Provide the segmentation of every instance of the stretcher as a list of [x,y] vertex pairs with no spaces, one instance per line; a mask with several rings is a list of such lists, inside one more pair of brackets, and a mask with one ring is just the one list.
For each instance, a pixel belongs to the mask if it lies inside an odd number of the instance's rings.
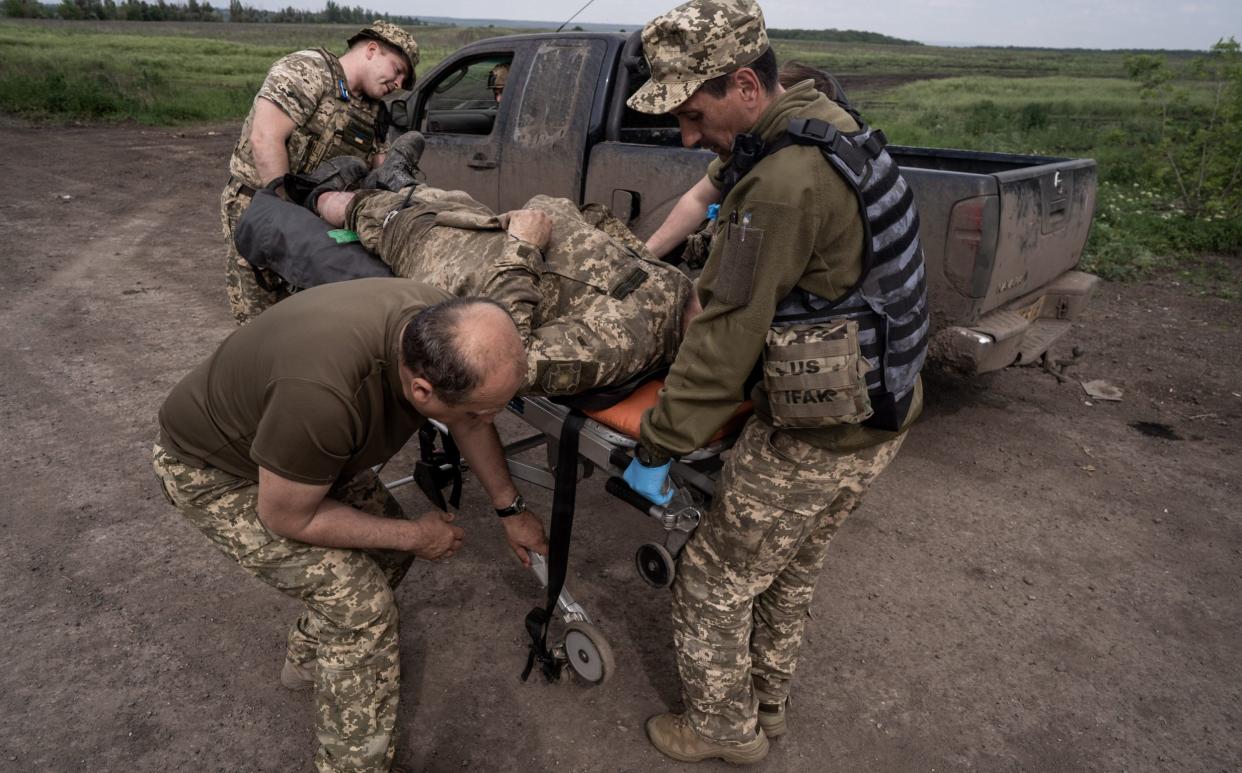
[[[705,447],[672,462],[670,476],[677,493],[667,506],[656,506],[632,490],[620,477],[632,457],[643,413],[656,404],[663,380],[651,378],[620,401],[606,408],[582,409],[544,397],[516,397],[507,408],[536,432],[504,446],[511,477],[554,492],[551,562],[557,562],[558,504],[568,493],[564,491],[601,470],[606,491],[655,520],[664,530],[663,541],[642,543],[635,552],[635,567],[641,578],[655,588],[669,588],[675,577],[676,559],[709,506],[721,464],[720,453],[732,443],[751,409],[746,402]],[[588,613],[563,586],[563,568],[559,586],[543,557],[532,554],[532,567],[544,587],[556,591],[555,609],[565,626],[564,639],[550,647],[546,646],[547,625],[553,612],[551,597],[543,617],[537,608],[526,620],[532,639],[532,659],[539,659],[545,676],[557,679],[565,666],[588,684],[602,684],[616,668],[606,636],[592,622]],[[531,451],[544,449],[544,463],[530,463]],[[565,454],[565,442],[573,442],[573,454]],[[571,427],[577,436],[570,441],[565,434]],[[560,469],[564,464],[573,464],[573,470]]]
[[[588,684],[603,684],[615,670],[615,660],[606,636],[593,622],[587,610],[563,585],[576,485],[601,471],[606,491],[658,522],[664,531],[664,539],[638,545],[634,563],[639,576],[654,588],[668,588],[675,578],[676,559],[711,503],[722,454],[732,443],[752,408],[746,401],[705,447],[671,462],[670,478],[677,491],[667,506],[656,506],[630,488],[620,477],[632,457],[643,413],[655,405],[663,380],[649,378],[618,402],[603,408],[591,408],[571,399],[566,402],[538,396],[518,397],[509,402],[507,410],[535,432],[505,445],[504,452],[511,477],[554,492],[549,558],[530,553],[532,571],[549,594],[546,607],[533,609],[526,622],[532,641],[531,658],[523,675],[524,680],[536,661],[549,680],[559,679],[566,667]],[[442,509],[459,502],[462,462],[445,427],[433,423],[436,429],[420,434],[420,460],[413,475],[388,483],[389,489],[415,482]],[[548,646],[547,635],[553,616],[559,617],[565,629],[560,641]],[[447,501],[441,490],[453,487]],[[437,433],[443,448],[434,448]]]

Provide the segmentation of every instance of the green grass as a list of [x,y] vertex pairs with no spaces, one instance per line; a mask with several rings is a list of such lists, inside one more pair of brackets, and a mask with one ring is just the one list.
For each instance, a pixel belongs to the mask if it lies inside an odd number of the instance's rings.
[[[1236,255],[1242,252],[1242,224],[1226,219],[1190,218],[1175,208],[1173,191],[1158,188],[1160,159],[1138,150],[1156,129],[1153,116],[1141,103],[1137,86],[1126,77],[1125,52],[1035,49],[950,48],[776,40],[778,59],[797,59],[826,69],[844,80],[849,96],[872,124],[883,128],[893,143],[1097,159],[1101,181],[1096,220],[1084,260],[1086,268],[1118,281],[1143,277],[1155,269],[1193,266],[1200,255]],[[155,125],[234,120],[244,117],[270,63],[290,51],[321,45],[339,53],[355,27],[344,25],[100,22],[0,20],[0,112],[43,123],[131,121]],[[481,38],[513,32],[502,28],[417,28],[424,72],[457,48]],[[1182,79],[1192,77],[1189,52],[1166,54],[1172,71]],[[1201,283],[1219,294],[1238,296],[1237,279],[1219,278]],[[1209,98],[1207,85],[1181,80],[1200,104]],[[1191,271],[1187,280],[1214,274],[1201,268]]]

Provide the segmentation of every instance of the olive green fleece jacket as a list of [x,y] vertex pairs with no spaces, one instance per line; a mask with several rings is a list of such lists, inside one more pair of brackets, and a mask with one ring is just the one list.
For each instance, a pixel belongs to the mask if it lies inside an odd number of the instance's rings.
[[[795,145],[765,157],[737,184],[720,206],[711,252],[697,285],[704,311],[690,324],[656,406],[643,417],[640,441],[656,458],[689,453],[705,444],[745,398],[745,386],[762,356],[765,339],[779,303],[795,286],[832,301],[843,296],[857,283],[862,265],[864,230],[856,194],[814,146]],[[859,128],[851,116],[805,81],[788,89],[767,109],[750,132],[770,141],[784,132],[791,117],[812,117],[827,121],[848,132]],[[844,452],[855,451],[894,438],[897,434],[855,424],[819,429],[790,431],[815,446]],[[761,238],[748,298],[738,291],[736,266],[730,267],[725,230],[735,215],[738,223],[749,222],[745,239]],[[761,382],[751,391],[759,417],[768,418],[766,394]],[[718,159],[709,166],[708,177],[717,187],[728,159]],[[902,430],[918,416],[922,404],[920,383]]]

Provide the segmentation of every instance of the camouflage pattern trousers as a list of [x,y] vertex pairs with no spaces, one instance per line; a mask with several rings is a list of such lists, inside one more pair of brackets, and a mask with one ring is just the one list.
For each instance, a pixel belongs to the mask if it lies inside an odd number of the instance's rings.
[[234,240],[238,222],[251,202],[252,195],[242,190],[242,183],[231,179],[222,192],[220,201],[222,229],[226,243],[226,257],[225,268],[226,290],[230,309],[238,325],[245,324],[263,311],[289,295],[281,279],[264,269],[265,280],[272,289],[266,289],[259,284],[254,269],[237,250]]
[[[283,538],[271,533],[257,517],[258,484],[212,468],[199,469],[186,465],[157,443],[153,449],[153,466],[169,501],[225,554],[258,579],[305,604],[307,608],[289,632],[286,658],[293,664],[311,664],[314,670],[316,732],[319,745],[314,762],[318,771],[388,771],[393,760],[399,687],[398,612],[393,592],[414,559],[409,553],[324,548]],[[403,518],[400,506],[375,475],[369,471],[331,489],[329,496],[375,516]]]
[[857,452],[842,454],[809,445],[753,416],[726,460],[713,504],[680,555],[674,584],[672,613],[675,650],[688,719],[698,734],[720,742],[746,742],[756,736],[758,703],[781,703],[788,697],[816,580],[824,564],[829,544],[842,522],[858,506],[867,489],[897,454],[905,435]]

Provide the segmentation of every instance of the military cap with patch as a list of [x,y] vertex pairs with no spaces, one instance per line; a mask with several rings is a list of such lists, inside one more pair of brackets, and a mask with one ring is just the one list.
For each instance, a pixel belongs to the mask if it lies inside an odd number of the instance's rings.
[[643,50],[652,76],[626,103],[639,112],[656,114],[669,112],[689,98],[705,82],[752,63],[766,51],[769,45],[761,8],[752,0],[691,0],[650,21],[642,31]]
[[400,27],[390,22],[382,20],[376,20],[370,25],[362,29],[347,40],[347,45],[351,47],[358,41],[369,39],[384,43],[397,50],[405,58],[408,68],[408,74],[402,86],[407,89],[411,89],[415,81],[415,67],[420,60],[418,44],[410,34]]

